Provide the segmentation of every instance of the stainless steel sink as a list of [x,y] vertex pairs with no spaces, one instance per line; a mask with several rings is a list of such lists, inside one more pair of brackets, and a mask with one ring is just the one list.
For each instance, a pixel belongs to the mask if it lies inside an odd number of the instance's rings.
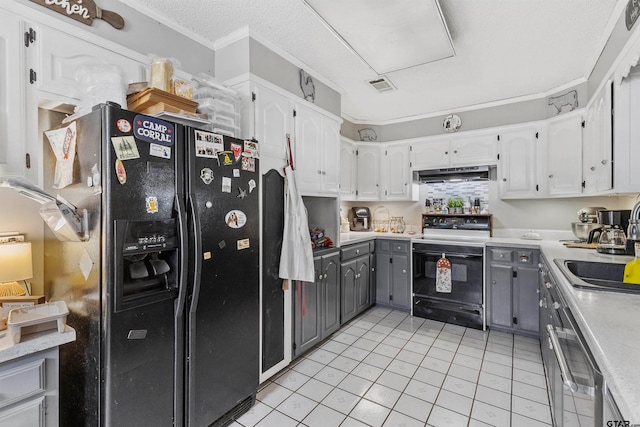
[[640,294],[640,285],[625,283],[623,281],[625,264],[595,262],[555,259],[554,261],[574,287],[584,289],[599,291],[630,293],[636,293]]

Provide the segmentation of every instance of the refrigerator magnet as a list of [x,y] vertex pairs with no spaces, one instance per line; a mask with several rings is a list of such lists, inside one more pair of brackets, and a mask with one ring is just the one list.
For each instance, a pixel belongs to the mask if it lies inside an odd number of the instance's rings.
[[233,153],[232,151],[222,151],[218,153],[218,159],[220,159],[219,155],[220,156],[222,156],[223,165],[228,166],[234,164],[234,161],[230,158]]
[[249,194],[250,193],[256,188],[256,181],[253,179],[252,179],[248,181]]
[[227,177],[223,177],[222,180],[222,192],[225,193],[231,193],[231,178]]
[[240,159],[242,152],[242,146],[239,144],[231,143],[230,146],[232,153],[233,151],[235,162],[236,162]]
[[149,152],[150,156],[161,157],[159,158],[170,159],[171,157],[171,147],[161,145],[153,143],[152,142],[149,146]]
[[246,249],[250,247],[250,242],[248,238],[246,239],[242,239],[237,241],[237,250],[241,250]]
[[175,129],[173,124],[153,117],[142,115],[136,115],[133,124],[135,137],[143,141],[151,143],[156,143],[161,145],[170,146],[174,144]]
[[214,174],[211,168],[202,168],[200,172],[200,177],[203,182],[207,185],[208,185],[212,182],[214,178]]
[[242,160],[242,170],[250,172],[255,172],[255,158],[243,157]]
[[127,160],[136,159],[140,158],[139,150],[138,152],[137,145],[133,136],[125,136],[123,137],[112,137],[111,141],[116,154],[117,158],[124,161]]
[[236,197],[241,199],[245,199],[243,198],[247,197],[247,193],[246,190],[239,188],[238,189],[238,195]]
[[131,123],[127,120],[121,118],[116,121],[116,126],[120,132],[127,133],[131,132],[132,128],[132,127]]
[[255,158],[259,158],[259,145],[257,142],[251,141],[244,141],[244,147],[243,156],[248,157]]
[[239,210],[230,210],[225,216],[225,221],[227,225],[231,228],[242,228],[246,224],[247,220],[246,214]]
[[120,159],[116,159],[115,164],[115,172],[118,180],[120,184],[124,185],[125,184],[127,180],[126,171],[123,163]]
[[233,169],[233,177],[236,178],[240,177],[240,170],[238,169]]
[[146,200],[146,209],[147,213],[157,213],[158,211],[158,204],[157,197],[153,196],[148,196],[150,197],[146,197],[145,202]]

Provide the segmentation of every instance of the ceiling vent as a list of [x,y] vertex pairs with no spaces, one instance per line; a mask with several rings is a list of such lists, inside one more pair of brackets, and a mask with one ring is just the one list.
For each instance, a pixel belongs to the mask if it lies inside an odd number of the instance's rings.
[[379,92],[384,92],[397,89],[395,87],[386,76],[381,76],[373,80],[369,80],[368,83],[372,87]]

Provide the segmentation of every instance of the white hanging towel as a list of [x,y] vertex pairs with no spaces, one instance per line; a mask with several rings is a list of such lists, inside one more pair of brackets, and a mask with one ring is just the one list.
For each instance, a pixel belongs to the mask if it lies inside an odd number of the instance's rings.
[[315,274],[312,248],[307,217],[307,211],[297,187],[289,140],[289,134],[287,140],[289,152],[289,164],[285,168],[285,202],[283,239],[280,259],[279,278],[311,282],[315,282]]

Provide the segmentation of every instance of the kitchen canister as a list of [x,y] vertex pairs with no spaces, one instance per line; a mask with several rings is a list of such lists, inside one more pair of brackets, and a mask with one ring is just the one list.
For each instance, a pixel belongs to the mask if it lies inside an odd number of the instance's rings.
[[171,60],[167,58],[154,58],[151,63],[150,70],[150,77],[149,86],[171,93],[173,92],[173,65]]

